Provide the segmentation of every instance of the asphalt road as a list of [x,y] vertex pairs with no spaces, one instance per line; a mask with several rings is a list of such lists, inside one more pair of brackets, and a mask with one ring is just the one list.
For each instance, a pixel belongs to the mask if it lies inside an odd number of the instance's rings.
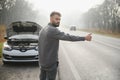
[[[8,65],[4,65],[0,59],[0,80],[39,80],[40,69],[38,63],[9,63]],[[59,79],[58,74],[56,80],[59,80],[58,77]]]
[[3,65],[1,62],[0,67],[0,80],[39,80],[39,67],[37,63],[14,63],[6,65]]
[[[120,39],[108,37],[100,35],[93,34],[93,40],[90,42],[84,41],[74,42],[60,41],[59,56],[60,63],[59,66],[59,71],[58,73],[60,80],[120,80]],[[0,64],[0,80],[39,80],[39,67],[37,64],[33,63],[29,63],[11,64],[6,66],[1,63]],[[66,32],[76,35],[83,36],[87,34],[87,33],[84,32],[64,30]],[[58,78],[56,79],[58,80]]]
[[[93,40],[90,42],[85,41],[81,42],[71,42],[61,41],[59,52],[60,64],[59,71],[60,69],[60,76],[61,80],[120,80],[120,39],[103,36],[101,35],[93,34]],[[63,30],[71,34],[82,36],[87,35],[85,34],[89,34],[88,33],[76,31],[73,31]]]

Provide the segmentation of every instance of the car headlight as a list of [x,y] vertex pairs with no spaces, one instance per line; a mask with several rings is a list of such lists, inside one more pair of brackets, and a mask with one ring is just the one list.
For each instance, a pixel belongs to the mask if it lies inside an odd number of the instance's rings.
[[38,51],[38,47],[39,46],[35,47],[35,50]]
[[4,45],[3,49],[9,51],[13,50],[12,49],[9,45],[5,44],[7,45]]

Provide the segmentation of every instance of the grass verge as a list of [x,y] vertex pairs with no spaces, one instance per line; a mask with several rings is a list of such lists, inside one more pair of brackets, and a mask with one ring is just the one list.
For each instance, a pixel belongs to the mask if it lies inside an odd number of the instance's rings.
[[3,43],[1,41],[0,43],[0,59],[2,56],[2,47]]

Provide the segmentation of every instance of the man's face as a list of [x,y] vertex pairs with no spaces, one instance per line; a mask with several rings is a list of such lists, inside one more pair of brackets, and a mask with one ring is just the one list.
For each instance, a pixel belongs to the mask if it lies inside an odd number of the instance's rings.
[[54,16],[50,17],[50,20],[52,24],[56,27],[58,27],[60,24],[61,17],[58,15],[52,15]]

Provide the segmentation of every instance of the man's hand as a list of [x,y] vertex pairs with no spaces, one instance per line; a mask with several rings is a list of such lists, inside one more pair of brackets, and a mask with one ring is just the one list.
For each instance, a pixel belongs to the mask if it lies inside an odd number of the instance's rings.
[[91,41],[92,37],[91,35],[93,34],[92,33],[88,34],[85,38],[86,39],[84,40]]

